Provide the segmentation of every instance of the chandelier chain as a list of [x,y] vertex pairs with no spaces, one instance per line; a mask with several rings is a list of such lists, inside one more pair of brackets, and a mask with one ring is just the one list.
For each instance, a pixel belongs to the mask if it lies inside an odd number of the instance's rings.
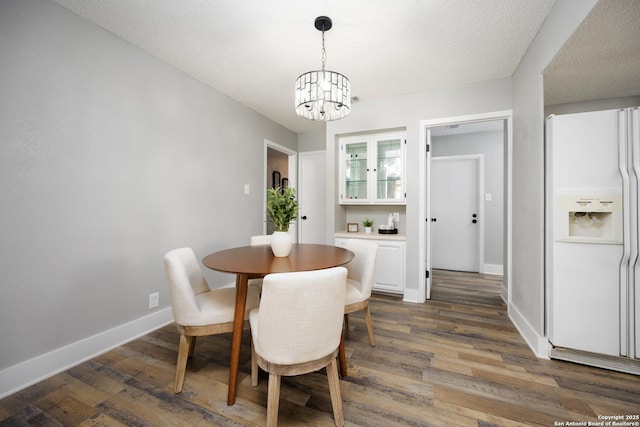
[[322,71],[326,70],[325,69],[326,59],[325,38],[325,32],[323,29],[322,34],[322,44],[321,57]]

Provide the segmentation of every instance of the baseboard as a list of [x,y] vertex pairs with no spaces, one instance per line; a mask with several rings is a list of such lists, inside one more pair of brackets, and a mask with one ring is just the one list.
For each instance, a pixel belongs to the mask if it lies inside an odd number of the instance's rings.
[[483,274],[498,275],[502,276],[504,275],[503,270],[503,265],[489,264],[483,264]]
[[549,345],[548,341],[544,336],[540,336],[522,315],[512,303],[508,307],[508,314],[511,321],[527,344],[536,356],[536,357],[544,359],[549,359]]
[[157,310],[148,315],[65,346],[10,367],[0,371],[0,399],[97,356],[103,353],[170,323],[174,320],[170,307]]

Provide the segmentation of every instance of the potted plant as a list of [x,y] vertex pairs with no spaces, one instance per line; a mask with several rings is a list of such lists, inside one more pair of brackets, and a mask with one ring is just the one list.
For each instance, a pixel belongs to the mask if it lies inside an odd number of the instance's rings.
[[268,190],[266,208],[268,219],[274,226],[274,231],[271,241],[271,247],[276,257],[284,257],[288,256],[291,248],[292,241],[288,233],[289,225],[297,219],[298,211],[298,203],[296,199],[296,192],[295,188],[289,187],[276,187]]
[[367,218],[362,222],[362,223],[365,228],[365,233],[371,233],[372,231],[372,227],[374,223],[374,220]]

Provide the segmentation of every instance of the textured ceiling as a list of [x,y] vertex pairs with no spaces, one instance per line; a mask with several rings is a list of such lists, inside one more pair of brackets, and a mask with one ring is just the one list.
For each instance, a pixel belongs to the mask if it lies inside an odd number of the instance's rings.
[[326,35],[327,68],[343,73],[350,79],[353,95],[365,100],[511,76],[556,0],[394,0],[241,0],[194,1],[174,0],[56,0],[54,1],[104,28],[117,36],[296,132],[308,131],[321,125],[296,116],[293,107],[293,85],[298,75],[320,67],[321,34],[313,26],[314,19],[321,15],[331,16],[334,26]]
[[550,105],[640,95],[640,0],[600,0],[547,67],[544,80],[545,92],[545,104]]

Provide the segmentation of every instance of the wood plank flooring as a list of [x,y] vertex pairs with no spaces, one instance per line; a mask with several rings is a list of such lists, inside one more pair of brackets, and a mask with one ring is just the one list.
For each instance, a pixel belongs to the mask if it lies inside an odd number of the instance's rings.
[[[557,426],[575,422],[598,422],[598,415],[640,415],[640,377],[560,361],[538,360],[532,353],[508,319],[505,305],[500,297],[500,277],[455,272],[435,271],[432,299],[424,304],[403,303],[398,297],[374,295],[370,301],[377,345],[370,347],[362,312],[350,315],[350,328],[345,338],[350,377],[340,380],[346,426]],[[199,338],[193,359],[189,361],[183,393],[176,395],[172,393],[178,342],[175,326],[170,325],[10,396],[0,401],[0,426],[261,426],[266,419],[267,377],[262,372],[258,388],[250,387],[249,334],[244,336],[237,403],[231,407],[226,406],[230,334]],[[332,426],[333,421],[326,374],[322,371],[304,376],[283,378],[279,418],[280,426]]]

